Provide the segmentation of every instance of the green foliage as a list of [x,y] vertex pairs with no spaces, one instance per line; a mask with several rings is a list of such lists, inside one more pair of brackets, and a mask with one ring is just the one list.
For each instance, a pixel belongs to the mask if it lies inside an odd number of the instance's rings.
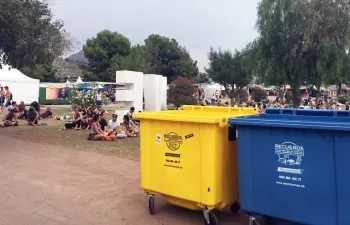
[[292,93],[293,107],[299,107],[300,103],[299,87],[305,83],[313,84],[319,87],[328,80],[343,80],[344,59],[343,55],[348,47],[348,41],[350,14],[350,2],[346,0],[338,0],[334,1],[324,0],[312,0],[308,1],[300,0],[287,1],[281,0],[261,0],[258,9],[258,13],[257,28],[261,36],[251,44],[255,50],[252,56],[256,61],[256,66],[253,67],[254,71],[265,84],[274,85],[291,84]]
[[144,46],[137,45],[132,47],[130,54],[125,56],[124,57],[119,55],[115,56],[112,58],[111,69],[112,71],[125,70],[135,71],[142,72],[146,74],[150,74],[154,72],[151,61],[146,52]]
[[116,71],[121,70],[139,71],[147,74],[154,73],[160,74],[167,77],[170,84],[178,75],[192,79],[198,76],[198,71],[197,62],[192,60],[187,50],[178,44],[175,39],[171,39],[157,35],[151,34],[145,41],[145,45],[137,45],[132,47],[128,38],[116,32],[112,32],[107,30],[98,33],[96,38],[89,39],[83,47],[84,53],[89,62],[87,67],[83,72],[85,80],[104,81],[114,81]]
[[54,65],[51,64],[47,65],[36,65],[33,67],[25,67],[19,70],[31,78],[40,79],[41,82],[54,82],[56,81],[55,77],[55,73],[58,71],[52,66]]
[[266,91],[262,88],[258,87],[253,87],[251,88],[250,88],[252,99],[256,102],[260,102],[264,99],[266,99],[267,95]]
[[[90,107],[94,107],[96,106],[95,101],[95,97],[97,93],[98,90],[97,89],[93,89],[86,92],[86,93],[79,91],[76,89],[71,89],[70,93],[72,97],[70,101],[72,108],[73,109],[77,108],[79,106],[84,106],[85,108]],[[108,105],[110,102],[110,100],[103,95],[103,103],[104,105]]]
[[208,74],[206,73],[199,73],[199,74],[196,78],[196,80],[195,78],[196,83],[210,83],[210,79]]
[[[88,66],[88,70],[83,74],[95,75],[98,81],[109,82],[115,80],[115,70],[114,72],[110,70],[111,65],[113,57],[122,57],[126,56],[130,54],[131,48],[131,44],[128,38],[117,32],[112,32],[108,30],[100,31],[95,38],[88,39],[83,47],[84,52],[85,56],[89,61]],[[92,78],[88,76],[84,78]]]
[[[211,49],[208,55],[209,61],[209,66],[206,70],[211,80],[218,83],[222,84],[231,99],[232,106],[235,96],[235,86],[239,90],[248,85],[252,78],[252,74],[247,65],[248,63],[247,51],[238,51],[236,50],[234,54],[228,50],[224,51],[220,50],[216,51],[211,48]],[[231,87],[233,91],[229,92],[229,87]]]
[[198,71],[197,62],[191,59],[190,55],[187,50],[179,45],[175,39],[172,39],[158,35],[152,34],[145,41],[145,49],[151,60],[152,66],[156,74],[160,74],[167,77],[170,84],[177,76],[187,77],[191,79],[196,77],[198,75]]
[[338,101],[342,104],[346,104],[350,102],[350,95],[341,95],[339,96],[338,97]]
[[193,81],[179,76],[169,85],[168,94],[168,102],[174,104],[175,106],[184,105],[194,105],[196,104],[196,100],[194,96],[195,94],[195,89],[193,85],[194,83]]
[[0,53],[3,63],[8,64],[16,68],[33,67],[36,65],[50,65],[55,58],[64,54],[71,47],[72,41],[63,28],[63,22],[58,20],[54,20],[52,13],[47,2],[39,0],[0,0]]

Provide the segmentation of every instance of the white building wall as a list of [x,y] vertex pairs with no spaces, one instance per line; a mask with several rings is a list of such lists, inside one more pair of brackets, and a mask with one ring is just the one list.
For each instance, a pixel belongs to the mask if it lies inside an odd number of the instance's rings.
[[161,110],[166,110],[167,102],[167,77],[165,77],[161,76],[161,80],[160,85],[161,92],[159,96],[160,96],[161,106]]
[[116,101],[120,101],[124,102],[125,107],[128,109],[131,107],[135,107],[135,111],[143,111],[143,78],[144,76],[142,72],[128,71],[117,71],[116,74],[116,83],[119,84],[125,84],[125,90],[118,90],[116,93]]
[[[152,74],[143,74],[142,72],[126,71],[116,71],[116,84],[125,84],[125,90],[116,90],[116,101],[124,103],[125,109],[116,110],[115,113],[118,114],[118,119],[121,120],[131,106],[135,107],[135,112],[142,111],[157,111],[166,110],[167,98],[167,78],[160,75]],[[143,96],[144,98],[144,110],[143,107]]]
[[144,77],[144,87],[145,107],[145,111],[160,111],[161,109],[161,104],[160,97],[161,91],[160,93],[161,80],[161,76],[153,74],[145,74]]

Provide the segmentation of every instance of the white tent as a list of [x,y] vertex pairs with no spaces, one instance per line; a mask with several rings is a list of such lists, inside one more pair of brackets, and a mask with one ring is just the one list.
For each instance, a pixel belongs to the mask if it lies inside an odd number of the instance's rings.
[[66,82],[66,84],[70,84],[69,80],[66,80],[65,84]]
[[83,82],[80,76],[79,76],[76,82],[77,83],[83,83]]
[[8,86],[13,96],[13,100],[18,101],[16,102],[24,101],[25,104],[29,104],[34,101],[39,101],[39,86],[40,80],[37,79],[33,79],[25,75],[18,70],[13,68],[11,70],[10,67],[6,65],[3,65],[1,70],[0,68],[0,83],[1,87]]

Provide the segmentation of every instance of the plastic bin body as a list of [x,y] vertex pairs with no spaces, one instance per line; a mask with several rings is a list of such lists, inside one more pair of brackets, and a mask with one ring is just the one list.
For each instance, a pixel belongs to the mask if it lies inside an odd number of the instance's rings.
[[343,225],[350,224],[350,217],[349,213],[350,201],[349,195],[350,189],[349,177],[346,173],[347,169],[348,150],[350,145],[350,116],[349,111],[294,110],[286,109],[282,110],[276,109],[268,109],[266,115],[259,115],[247,117],[229,119],[229,123],[236,127],[239,133],[238,144],[238,154],[240,201],[241,209],[247,213],[254,214],[292,221],[297,223],[319,225]]
[[[238,201],[237,168],[237,162],[236,141],[229,141],[229,129],[228,118],[234,116],[251,114],[256,112],[251,110],[237,109],[233,110],[227,109],[223,112],[218,108],[216,113],[214,108],[206,110],[201,107],[192,107],[184,106],[184,110],[178,110],[158,112],[142,112],[135,116],[141,120],[140,133],[141,169],[141,185],[144,190],[149,193],[159,193],[165,196],[168,202],[174,205],[194,210],[198,210],[205,207],[209,209],[222,209]],[[197,113],[197,109],[202,111]]]

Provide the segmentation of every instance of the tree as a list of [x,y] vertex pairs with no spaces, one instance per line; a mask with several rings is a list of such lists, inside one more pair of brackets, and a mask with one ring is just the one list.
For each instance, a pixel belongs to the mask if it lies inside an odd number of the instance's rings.
[[[234,99],[240,96],[236,96],[236,93],[240,93],[243,87],[247,86],[252,79],[252,74],[247,65],[248,63],[248,59],[247,50],[239,51],[236,50],[234,54],[228,50],[224,51],[220,50],[216,51],[211,48],[208,54],[209,62],[209,68],[205,69],[211,79],[215,82],[219,83],[224,86],[226,92],[231,100],[231,105],[234,105]],[[230,87],[232,90],[231,92]],[[237,90],[234,89],[237,88]]]
[[206,73],[199,73],[199,74],[196,78],[196,80],[195,78],[196,83],[210,83],[210,79],[208,74]]
[[257,64],[261,65],[263,80],[268,81],[276,85],[282,82],[290,84],[292,93],[293,107],[299,107],[300,103],[300,96],[299,89],[301,85],[308,82],[312,82],[319,86],[325,79],[325,75],[336,68],[339,62],[332,57],[328,57],[332,53],[330,50],[332,46],[339,50],[344,51],[347,45],[347,36],[349,29],[349,1],[343,0],[312,0],[308,1],[298,0],[291,1],[277,0],[262,0],[258,7],[258,16],[257,25],[260,36],[256,42],[259,50],[259,59]]
[[123,57],[129,55],[131,50],[131,44],[128,38],[117,32],[112,32],[108,30],[100,31],[95,38],[88,39],[83,47],[84,52],[85,56],[88,60],[88,70],[83,74],[88,75],[98,79],[100,81],[106,81],[104,82],[114,81],[115,77],[114,78],[115,72],[110,70],[113,57]]
[[258,17],[257,26],[260,34],[259,47],[262,48],[261,55],[265,71],[262,75],[266,76],[263,80],[269,80],[276,83],[279,82],[286,82],[291,85],[294,107],[299,107],[300,103],[300,96],[299,89],[305,78],[305,74],[306,74],[304,62],[302,59],[303,50],[304,50],[306,16],[303,14],[302,5],[305,5],[302,0],[291,1],[273,0],[262,0],[258,7]]
[[333,57],[336,59],[336,64],[329,70],[328,71],[330,72],[330,76],[325,77],[324,82],[326,85],[330,85],[335,84],[337,87],[337,97],[339,97],[342,86],[342,84],[350,84],[350,54],[344,51],[342,52],[338,52],[340,53],[336,56]]
[[175,39],[171,39],[159,35],[151,34],[145,41],[145,49],[151,60],[152,66],[156,74],[160,74],[167,77],[170,84],[177,76],[182,76],[188,78],[194,78],[198,75],[198,71],[197,62],[191,59],[190,55],[186,49],[178,44],[178,43]]
[[349,73],[347,70],[348,58],[347,49],[349,49],[349,34],[350,12],[350,2],[346,0],[327,1],[329,0],[314,0],[309,2],[311,19],[309,22],[308,31],[309,43],[307,53],[306,55],[309,74],[309,79],[310,83],[315,85],[319,91],[323,83],[329,84],[330,83],[339,85],[338,94],[340,93],[342,83],[349,83]]
[[258,87],[252,87],[251,89],[250,87],[251,96],[252,94],[252,99],[256,102],[260,102],[264,99],[266,99],[267,95],[266,91],[262,88]]
[[25,67],[20,70],[22,72],[28,76],[32,78],[39,79],[43,82],[54,82],[56,81],[55,76],[55,74],[57,71],[52,64],[47,64],[49,65],[36,65],[33,67]]
[[196,100],[194,96],[195,94],[195,89],[193,85],[194,83],[193,81],[179,76],[169,85],[168,94],[168,102],[174,104],[175,106],[186,105],[194,105],[196,104]]
[[135,71],[142,72],[146,74],[150,74],[154,72],[150,58],[148,56],[145,51],[145,47],[140,45],[135,45],[137,46],[133,46],[129,55],[123,56],[118,55],[113,57],[112,59],[111,68],[112,71],[125,70]]
[[0,0],[0,54],[2,57],[2,63],[8,64],[16,68],[33,67],[36,65],[50,65],[55,58],[62,55],[68,51],[72,45],[72,40],[67,32],[63,28],[63,21],[55,20],[47,2],[39,0]]
[[56,72],[54,76],[55,80],[55,81],[62,82],[66,82],[67,79],[72,81],[76,81],[79,76],[82,76],[82,70],[81,66],[85,66],[85,64],[83,63],[79,63],[75,61],[72,61],[68,59],[64,59],[60,57],[60,58],[55,59],[52,64]]

